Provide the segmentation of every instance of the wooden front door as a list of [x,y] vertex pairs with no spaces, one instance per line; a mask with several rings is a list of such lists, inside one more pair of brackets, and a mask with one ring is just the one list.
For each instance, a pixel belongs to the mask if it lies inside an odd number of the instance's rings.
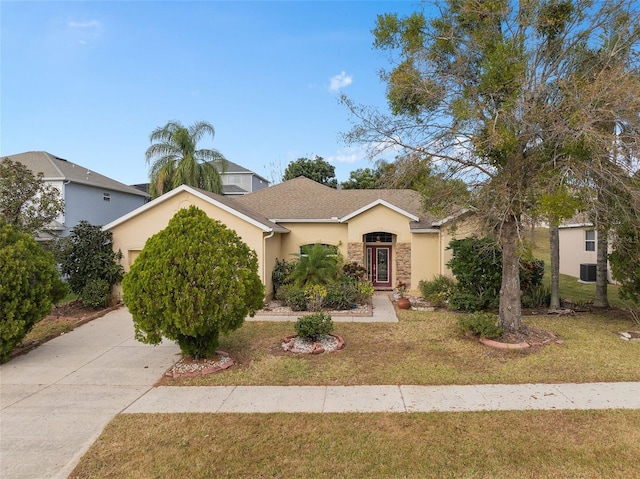
[[367,272],[369,280],[373,283],[374,287],[391,287],[391,279],[392,275],[391,266],[391,246],[375,246],[367,246]]

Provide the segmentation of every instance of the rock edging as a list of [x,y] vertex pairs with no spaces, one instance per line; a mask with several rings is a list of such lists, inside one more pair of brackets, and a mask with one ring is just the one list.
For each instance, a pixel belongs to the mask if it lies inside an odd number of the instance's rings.
[[323,345],[318,342],[314,342],[311,346],[309,350],[303,350],[297,349],[293,340],[299,336],[296,334],[285,336],[282,341],[282,346],[285,351],[301,354],[320,354],[326,352],[333,352],[344,348],[344,339],[340,335],[331,333],[326,335],[337,339],[337,344],[334,348],[327,351]]

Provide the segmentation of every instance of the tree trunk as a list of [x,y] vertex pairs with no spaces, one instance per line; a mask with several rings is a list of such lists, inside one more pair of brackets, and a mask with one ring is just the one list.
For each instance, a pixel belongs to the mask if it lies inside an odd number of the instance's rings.
[[597,229],[597,256],[596,279],[596,287],[594,303],[594,307],[604,308],[608,308],[609,306],[607,291],[608,281],[608,235],[606,229]]
[[502,229],[503,262],[502,267],[502,280],[500,294],[499,316],[500,326],[507,332],[516,332],[521,329],[522,325],[521,318],[521,302],[519,262],[517,252],[517,219],[511,215],[505,222]]
[[550,309],[555,310],[560,308],[559,283],[559,256],[560,258],[559,249],[559,232],[558,225],[552,223],[549,228],[550,234],[550,253],[551,291]]

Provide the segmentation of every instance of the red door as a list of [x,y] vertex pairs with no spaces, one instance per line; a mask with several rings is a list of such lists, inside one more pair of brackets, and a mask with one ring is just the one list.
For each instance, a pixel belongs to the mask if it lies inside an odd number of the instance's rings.
[[391,287],[391,246],[367,246],[367,272],[369,280],[373,283],[374,287]]

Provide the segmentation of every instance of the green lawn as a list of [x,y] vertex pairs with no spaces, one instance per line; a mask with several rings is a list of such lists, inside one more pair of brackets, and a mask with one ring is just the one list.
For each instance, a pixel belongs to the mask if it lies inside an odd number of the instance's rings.
[[69,477],[73,479],[126,478],[200,479],[219,478],[438,478],[503,479],[522,478],[539,479],[590,478],[626,479],[640,477],[640,411],[525,411],[460,413],[308,414],[127,414],[116,416]]

